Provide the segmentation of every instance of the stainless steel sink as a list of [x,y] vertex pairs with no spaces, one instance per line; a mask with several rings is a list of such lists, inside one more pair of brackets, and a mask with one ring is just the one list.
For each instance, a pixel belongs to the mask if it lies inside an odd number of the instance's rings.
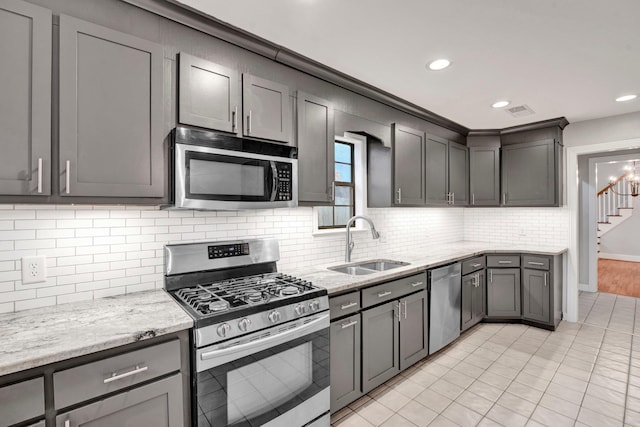
[[383,260],[370,260],[327,268],[330,270],[351,275],[365,275],[388,270],[408,265],[410,263],[399,261],[381,259]]

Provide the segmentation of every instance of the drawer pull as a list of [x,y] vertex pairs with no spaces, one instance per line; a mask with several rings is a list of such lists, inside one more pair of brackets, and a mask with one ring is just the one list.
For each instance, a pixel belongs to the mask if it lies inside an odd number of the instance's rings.
[[377,294],[378,298],[382,298],[392,294],[392,292],[388,291],[384,291],[386,292],[379,293]]
[[411,283],[411,287],[415,287],[413,288],[423,285],[423,282],[422,281],[418,281],[420,282]]
[[341,310],[345,310],[356,306],[359,304],[356,302],[352,302],[345,304],[341,305]]
[[480,267],[482,264],[478,263],[474,263],[470,265],[474,268]]
[[131,376],[140,373],[144,372],[148,370],[148,366],[137,366],[134,370],[121,374],[112,373],[112,376],[108,378],[104,379],[103,383],[105,384]]
[[65,419],[64,427],[71,427],[70,421],[68,418],[66,421]]
[[498,264],[512,264],[513,261],[509,260],[500,260],[499,259]]
[[359,322],[357,320],[353,320],[353,321],[346,323],[341,324],[341,329],[344,329],[355,325]]
[[528,261],[528,264],[538,266],[544,266],[545,264],[541,262],[538,262]]

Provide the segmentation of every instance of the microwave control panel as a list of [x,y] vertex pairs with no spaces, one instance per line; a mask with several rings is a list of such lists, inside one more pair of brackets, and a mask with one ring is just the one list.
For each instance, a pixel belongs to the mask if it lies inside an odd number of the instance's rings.
[[278,185],[275,198],[276,201],[288,201],[292,200],[292,165],[289,163],[284,163],[276,162],[276,168],[278,176]]

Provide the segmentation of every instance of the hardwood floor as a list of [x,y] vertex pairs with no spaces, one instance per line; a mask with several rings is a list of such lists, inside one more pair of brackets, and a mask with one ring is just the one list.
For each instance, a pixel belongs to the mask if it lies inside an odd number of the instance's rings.
[[598,264],[598,292],[610,293],[635,297],[640,297],[640,263],[636,262],[622,261],[606,259],[599,259]]

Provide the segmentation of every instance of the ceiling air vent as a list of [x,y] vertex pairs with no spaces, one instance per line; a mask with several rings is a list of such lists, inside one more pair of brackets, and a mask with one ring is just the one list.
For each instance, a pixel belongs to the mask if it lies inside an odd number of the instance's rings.
[[516,106],[509,108],[506,109],[512,116],[516,117],[520,117],[527,116],[535,114],[535,113],[529,106],[525,105],[519,105],[521,106]]

